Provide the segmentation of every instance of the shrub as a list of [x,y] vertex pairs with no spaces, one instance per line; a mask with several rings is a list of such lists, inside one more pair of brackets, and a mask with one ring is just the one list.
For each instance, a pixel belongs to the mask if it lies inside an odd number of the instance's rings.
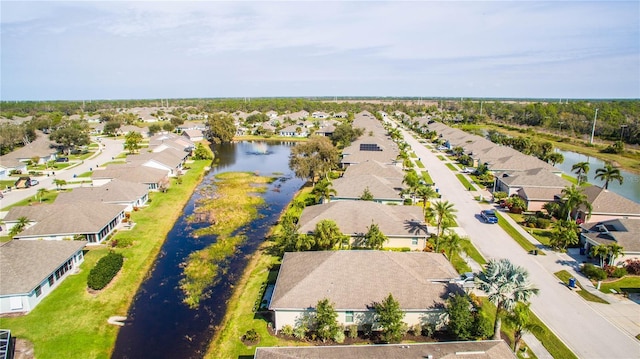
[[422,334],[422,326],[419,324],[415,324],[411,326],[409,330],[413,335],[417,336]]
[[290,325],[285,325],[280,329],[280,333],[287,336],[293,336],[294,334],[294,328]]
[[251,342],[255,342],[260,340],[260,336],[255,329],[250,329],[244,334],[243,339],[244,341]]
[[435,332],[435,328],[436,328],[435,324],[431,323],[427,323],[423,325],[422,324],[421,333],[422,335],[428,337],[432,337]]
[[118,248],[125,248],[130,247],[133,243],[133,239],[131,238],[121,237],[123,238],[119,238],[116,240],[114,239],[115,243],[116,242],[115,246]]
[[293,336],[298,339],[303,339],[306,337],[308,329],[307,327],[303,325],[298,325],[300,326],[296,326],[293,331]]
[[348,325],[347,328],[348,337],[353,339],[357,338],[358,334],[358,326],[355,324],[351,324],[353,325]]
[[529,216],[525,216],[524,221],[526,226],[531,228],[536,226],[538,219],[536,216],[532,215],[527,215]]
[[345,339],[345,335],[344,331],[340,330],[334,334],[334,335],[332,339],[337,343],[343,343]]
[[627,271],[624,267],[620,267],[605,265],[604,269],[608,277],[619,278],[623,277],[623,276],[627,275]]
[[88,287],[95,290],[103,289],[106,285],[110,283],[111,281],[120,270],[123,264],[123,256],[119,253],[111,252],[100,259],[95,266],[90,272],[88,276],[87,283]]
[[640,259],[629,259],[625,261],[625,269],[627,270],[628,274],[639,275],[640,275]]
[[543,229],[547,229],[550,225],[551,221],[549,219],[543,218],[537,218],[536,224],[536,228]]
[[592,280],[603,280],[607,278],[607,274],[605,270],[594,265],[590,263],[587,263],[583,265],[582,270],[583,274]]

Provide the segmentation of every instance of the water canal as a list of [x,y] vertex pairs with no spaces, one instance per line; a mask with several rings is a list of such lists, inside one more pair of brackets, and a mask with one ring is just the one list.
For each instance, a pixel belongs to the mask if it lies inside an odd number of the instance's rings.
[[191,252],[202,249],[216,241],[216,236],[191,237],[191,232],[200,227],[187,224],[186,218],[193,213],[195,204],[200,195],[198,189],[191,197],[182,215],[168,235],[151,272],[140,288],[129,311],[127,324],[120,329],[112,358],[201,358],[206,351],[210,340],[225,314],[227,301],[231,295],[234,283],[240,278],[250,256],[264,240],[264,237],[283,209],[304,182],[296,178],[288,166],[290,146],[286,144],[242,143],[220,145],[216,150],[217,165],[204,179],[197,189],[211,185],[215,173],[245,171],[257,172],[262,175],[278,174],[279,179],[271,184],[264,194],[265,204],[259,211],[259,217],[240,231],[246,234],[247,240],[229,261],[227,270],[219,282],[211,287],[211,296],[201,301],[198,309],[191,309],[181,301],[184,297],[179,285],[182,274],[181,265]]
[[[571,169],[573,165],[579,162],[588,162],[590,165],[590,169],[588,173],[588,181],[592,184],[599,186],[603,186],[604,182],[598,179],[595,179],[595,171],[600,168],[604,167],[605,163],[603,160],[578,153],[569,151],[555,150],[564,156],[564,162],[555,166],[560,169],[565,173],[573,176],[574,178],[576,176]],[[617,181],[609,182],[609,190],[634,201],[640,203],[640,175],[632,173],[627,171],[621,170],[621,174],[624,178],[622,186]]]

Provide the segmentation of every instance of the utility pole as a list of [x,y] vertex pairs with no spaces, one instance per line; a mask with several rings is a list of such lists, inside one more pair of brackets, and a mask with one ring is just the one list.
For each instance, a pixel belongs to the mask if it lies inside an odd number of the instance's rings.
[[595,131],[595,127],[597,118],[598,109],[596,107],[595,112],[595,114],[593,123],[591,135],[590,144],[593,144],[593,140]]

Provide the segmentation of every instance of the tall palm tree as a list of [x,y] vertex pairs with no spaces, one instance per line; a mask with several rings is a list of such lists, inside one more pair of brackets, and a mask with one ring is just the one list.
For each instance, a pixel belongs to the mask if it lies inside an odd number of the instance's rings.
[[329,250],[334,248],[337,243],[341,242],[343,235],[338,226],[333,220],[322,220],[316,224],[314,235],[316,248],[322,250]]
[[455,213],[458,210],[454,208],[454,204],[447,201],[436,201],[429,209],[428,215],[435,220],[437,226],[436,235],[435,251],[438,252],[439,250],[439,241],[443,234],[445,230],[456,217]]
[[605,181],[604,189],[608,189],[609,182],[614,181],[618,181],[622,186],[624,178],[621,174],[619,169],[613,166],[611,163],[607,162],[603,168],[596,169],[595,179],[599,179]]
[[312,191],[313,196],[314,195],[317,202],[323,202],[326,200],[327,203],[329,203],[332,195],[337,195],[337,191],[332,187],[332,182],[326,178],[319,181],[316,185]]
[[533,322],[530,313],[529,304],[519,303],[514,307],[514,310],[505,317],[505,321],[514,329],[514,338],[513,349],[514,353],[518,353],[519,346],[523,335],[528,332],[539,333],[543,331],[543,328]]
[[56,186],[57,189],[60,190],[67,184],[66,180],[60,179],[54,179],[53,182]]
[[494,334],[493,339],[498,340],[500,337],[501,319],[505,312],[511,311],[518,302],[528,303],[531,297],[538,293],[538,289],[531,286],[528,279],[528,273],[524,268],[514,265],[507,259],[502,259],[498,260],[492,259],[488,263],[483,271],[479,273],[476,280],[479,289],[487,293],[489,300],[496,305],[497,310],[494,325]]
[[608,253],[609,257],[609,265],[613,266],[615,263],[615,259],[620,256],[623,252],[623,247],[615,243],[612,243],[607,246]]
[[27,217],[23,216],[21,216],[20,218],[19,216],[17,223],[13,226],[9,232],[9,236],[12,237],[18,234],[23,231],[30,222],[30,221]]
[[452,261],[452,257],[460,252],[463,239],[456,233],[450,233],[444,237],[444,241],[443,246],[445,247],[449,261]]
[[428,202],[430,198],[432,198],[436,197],[437,193],[435,191],[432,186],[431,186],[422,185],[417,188],[416,195],[422,200],[423,204],[423,215],[426,215],[427,202]]
[[578,185],[580,185],[583,181],[586,182],[587,178],[587,174],[589,171],[590,167],[589,162],[578,162],[573,165],[571,169],[573,173],[577,173],[577,177]]
[[584,204],[588,212],[587,217],[591,216],[592,209],[592,205],[588,201],[587,195],[583,191],[582,189],[575,186],[574,184],[569,187],[565,187],[562,191],[563,211],[566,215],[566,219],[567,221],[571,219],[570,216],[572,211],[576,210],[575,217],[574,219],[577,219],[578,213],[577,208]]
[[42,203],[42,199],[45,194],[49,192],[48,191],[46,188],[39,188],[37,192],[38,198],[39,198],[39,202]]
[[609,252],[609,248],[605,245],[596,245],[591,247],[590,253],[592,257],[598,257],[600,261],[600,267],[604,267],[604,261],[607,256]]

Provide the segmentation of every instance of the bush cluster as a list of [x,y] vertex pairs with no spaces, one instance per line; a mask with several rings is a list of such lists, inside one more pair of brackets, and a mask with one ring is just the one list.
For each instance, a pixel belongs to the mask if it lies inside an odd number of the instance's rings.
[[122,254],[111,252],[99,260],[95,266],[90,272],[88,276],[87,283],[88,287],[95,290],[103,289],[112,280],[122,267],[123,263],[123,258]]
[[629,259],[625,261],[625,268],[628,273],[628,274],[639,275],[640,275],[640,260],[638,259]]
[[605,265],[604,269],[608,277],[616,278],[620,278],[626,275],[627,275],[627,271],[624,267],[620,267]]
[[529,215],[524,218],[525,225],[528,227],[532,228],[545,229],[549,227],[551,222],[549,219],[545,218],[535,215]]
[[596,266],[590,263],[587,263],[583,265],[582,270],[583,274],[592,280],[603,280],[607,278],[607,272],[603,269]]

